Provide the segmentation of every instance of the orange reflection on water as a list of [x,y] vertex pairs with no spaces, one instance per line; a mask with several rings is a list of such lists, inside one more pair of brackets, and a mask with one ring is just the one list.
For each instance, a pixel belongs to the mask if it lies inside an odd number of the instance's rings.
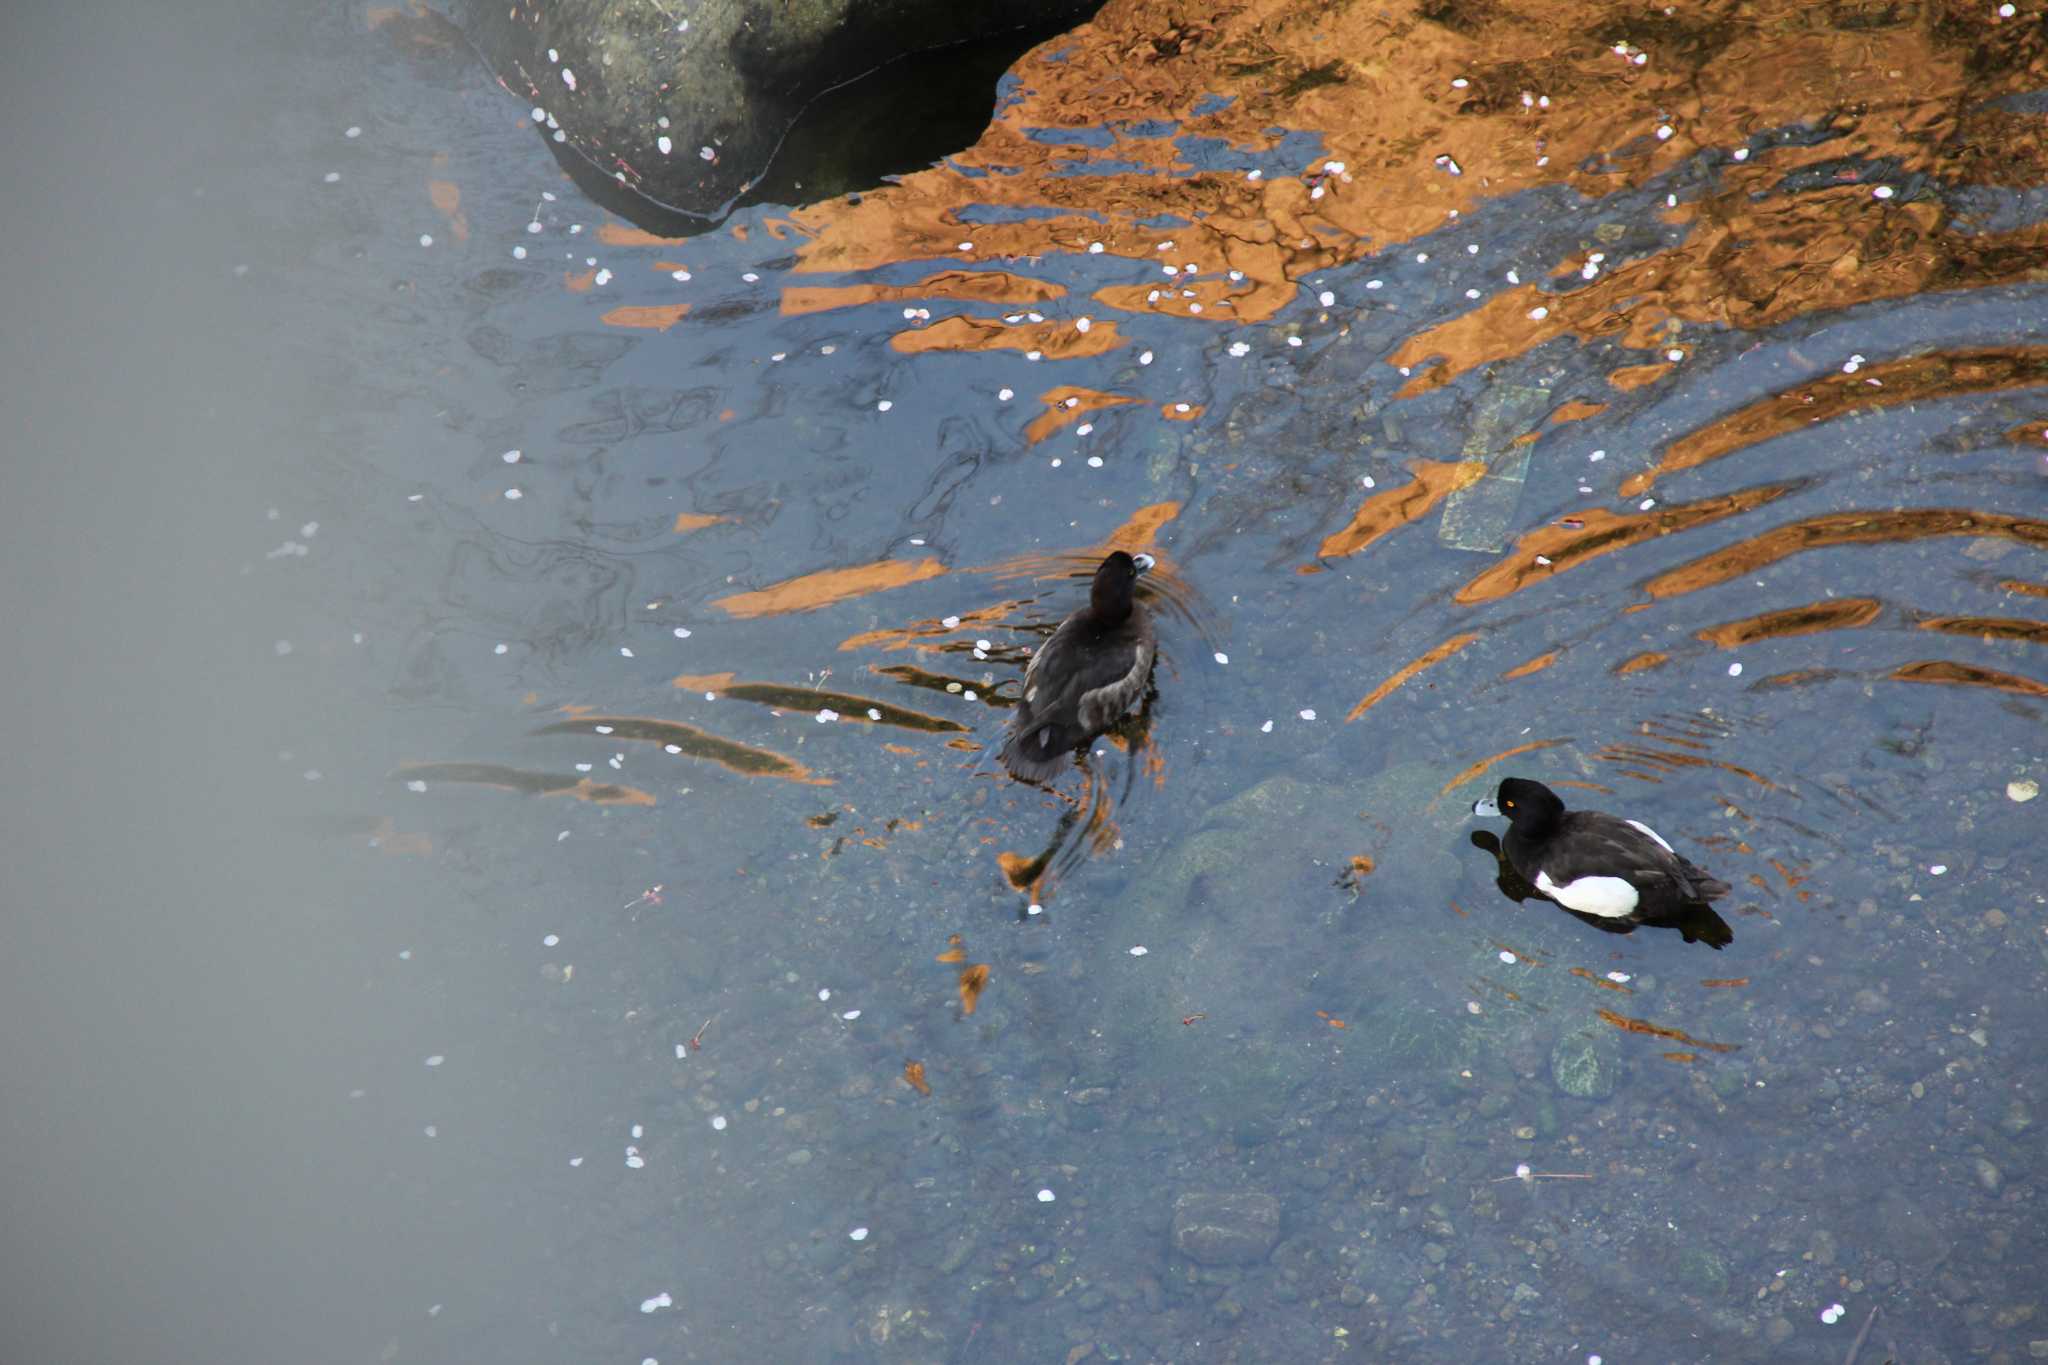
[[2005,579],[1998,582],[1997,587],[2002,591],[2028,596],[2048,598],[2048,583],[2035,583],[2013,579]]
[[[429,197],[435,208],[447,220],[452,240],[459,244],[468,241],[469,229],[466,215],[461,206],[461,190],[454,182],[443,179],[430,179],[427,183]],[[436,165],[446,164],[446,153],[435,156]]]
[[1043,581],[1091,577],[1104,555],[1115,550],[1153,553],[1159,564],[1141,580],[1169,597],[1179,594],[1182,586],[1173,574],[1168,555],[1155,544],[1159,532],[1179,515],[1183,505],[1178,500],[1141,505],[1097,545],[1082,550],[1032,551],[976,567],[973,571],[1002,581],[1026,578]]
[[2030,678],[1993,669],[1946,660],[1926,660],[1901,665],[1886,675],[1889,679],[1918,683],[1935,683],[1982,687],[2038,698],[2048,698],[2048,684]]
[[1876,619],[1882,609],[1882,602],[1873,598],[1846,598],[1821,601],[1762,614],[1697,631],[1695,637],[1724,649],[1732,649],[1760,641],[1863,626]]
[[[670,681],[672,686],[691,691],[713,693],[721,691],[736,680],[736,674],[730,671],[704,674],[686,674],[678,675]],[[586,712],[591,708],[575,708],[578,714]]]
[[1463,650],[1479,638],[1479,632],[1465,632],[1445,640],[1403,666],[1352,708],[1346,715],[1347,723],[1355,720],[1418,674]]
[[1294,298],[1294,290],[1271,291],[1285,294],[1284,298],[1269,297],[1265,291],[1253,286],[1232,284],[1221,278],[1212,277],[1173,285],[1124,285],[1101,288],[1093,296],[1098,302],[1128,312],[1150,312],[1182,318],[1222,323],[1238,323],[1263,319]]
[[1527,742],[1478,761],[1459,772],[1440,789],[1438,796],[1446,795],[1456,788],[1480,776],[1493,766],[1508,759],[1564,743],[1564,739],[1548,739]]
[[1554,665],[1562,655],[1562,650],[1550,650],[1508,670],[1501,675],[1501,681],[1512,681],[1538,673]]
[[717,693],[725,697],[818,717],[829,710],[833,722],[844,724],[883,724],[931,733],[962,733],[970,728],[959,723],[862,695],[778,683],[738,682],[730,672],[705,675],[678,675],[671,684],[683,690]]
[[1031,897],[1033,901],[1043,900],[1042,882],[1056,848],[1048,848],[1032,859],[1010,851],[999,851],[996,855],[999,868],[1012,888]]
[[1097,321],[1085,332],[1069,320],[1011,324],[998,319],[956,315],[943,318],[926,327],[896,333],[891,339],[891,348],[903,354],[1006,350],[1025,353],[1036,352],[1045,358],[1062,359],[1100,355],[1125,344],[1113,321]]
[[1582,400],[1574,400],[1562,404],[1548,416],[1548,423],[1554,426],[1570,422],[1589,419],[1606,411],[1609,405],[1605,403]]
[[1657,1025],[1644,1020],[1628,1017],[1603,1008],[1594,1011],[1600,1019],[1621,1030],[1654,1036],[1719,1053],[1729,1053],[1740,1049],[1740,1045],[1713,1042],[1697,1039],[1680,1030]]
[[938,647],[927,642],[982,626],[1000,626],[1026,604],[1020,600],[1012,600],[963,612],[953,618],[958,624],[949,627],[939,620],[920,621],[907,628],[875,630],[854,635],[841,642],[836,648],[842,651],[876,648],[890,650],[914,649],[924,652]]
[[969,1016],[975,1013],[979,998],[988,981],[991,968],[986,962],[965,967],[958,977],[958,990],[962,1015]]
[[623,305],[613,308],[602,315],[600,320],[605,324],[622,327],[666,331],[689,313],[691,306],[688,302],[660,305]]
[[1670,656],[1664,652],[1650,651],[1633,656],[1616,665],[1612,671],[1618,676],[1624,676],[1660,667],[1669,662]]
[[[1777,784],[1749,769],[1723,761],[1703,757],[1695,754],[1640,745],[1610,744],[1595,752],[1593,758],[1598,761],[1642,764],[1654,769],[1715,768],[1733,773],[1770,790],[1779,790]],[[1661,777],[1630,769],[1622,770],[1651,781],[1661,781]]]
[[1104,553],[1120,549],[1130,553],[1156,550],[1155,541],[1161,529],[1176,518],[1182,509],[1180,501],[1165,501],[1141,506],[1102,541],[1101,548]]
[[781,296],[781,311],[785,316],[802,315],[871,303],[940,298],[1010,304],[1026,304],[1052,301],[1066,295],[1064,286],[998,270],[980,271],[953,270],[936,273],[910,285],[864,284],[834,287],[800,286],[785,288]]
[[1651,598],[1662,599],[1714,586],[1804,551],[1840,545],[1896,542],[1955,535],[2003,538],[2038,547],[2048,547],[2048,522],[1960,508],[1922,508],[1893,511],[1857,511],[1825,514],[1782,525],[1753,538],[1722,549],[1652,578],[1644,587]]
[[[2007,233],[1958,233],[1937,201],[1877,201],[1863,184],[1774,193],[1782,174],[1802,162],[1850,156],[1852,147],[1825,144],[1811,149],[1781,148],[1742,165],[1723,166],[1715,190],[1667,215],[1690,226],[1684,244],[1602,271],[1592,283],[1554,292],[1532,282],[1488,299],[1467,313],[1415,335],[1387,358],[1394,366],[1419,367],[1435,356],[1445,362],[1415,375],[1401,395],[1426,392],[1478,366],[1518,355],[1557,336],[1608,337],[1640,350],[1667,349],[1686,323],[1760,329],[1806,313],[1917,294],[1929,289],[1973,287],[2026,276],[2048,242],[2048,228],[2034,226]],[[1879,394],[1861,379],[1837,374],[1825,383],[1841,380]],[[1559,273],[1578,271],[1576,260]]]
[[[1398,398],[1413,398],[1437,388],[1475,367],[1523,353],[1561,333],[1578,329],[1568,326],[1565,300],[1576,296],[1553,296],[1528,283],[1490,297],[1467,313],[1413,335],[1387,357],[1387,364],[1417,371],[1397,393]],[[1614,316],[1605,305],[1591,312],[1600,317]],[[1431,358],[1445,362],[1423,368]]]
[[[984,690],[985,684],[976,679],[951,676],[933,672],[908,664],[868,664],[870,673],[890,678],[903,685],[941,693],[987,707],[1006,709],[1016,705],[1015,698],[998,694],[992,690]],[[976,747],[970,742],[955,740],[949,744],[970,749]]]
[[681,534],[723,523],[727,520],[724,516],[712,514],[686,513],[678,513],[673,526],[674,533]]
[[1113,394],[1071,385],[1062,385],[1046,391],[1039,397],[1046,409],[1025,428],[1026,444],[1035,444],[1059,429],[1078,421],[1088,413],[1111,407],[1143,403],[1143,399],[1132,396]]
[[1652,363],[1620,367],[1609,372],[1606,377],[1609,385],[1624,392],[1646,386],[1661,379],[1676,368],[1674,364],[1667,362]]
[[713,603],[734,617],[749,618],[812,610],[846,600],[941,576],[947,571],[939,561],[929,557],[916,560],[886,560],[868,564],[824,570],[790,579],[762,589],[715,599]]
[[1603,784],[1586,780],[1559,778],[1550,778],[1547,784],[1553,787],[1564,787],[1585,790],[1601,794],[1612,795],[1614,789]]
[[389,856],[431,856],[434,850],[431,837],[423,834],[399,831],[391,816],[380,817],[367,838],[368,845]]
[[538,772],[489,763],[457,762],[425,762],[401,765],[394,775],[408,781],[447,782],[491,786],[528,795],[549,796],[561,795],[596,804],[655,805],[654,795],[626,785],[593,783],[589,778]]
[[598,226],[596,233],[597,240],[606,246],[625,247],[654,247],[687,245],[687,239],[664,237],[626,224],[609,221]]
[[[1605,265],[1559,289],[1522,288],[1412,343],[1394,359],[1445,355],[1423,384],[1562,334],[1681,351],[1684,327],[1756,328],[1874,300],[2031,277],[2048,230],[1984,231],[1918,184],[2038,186],[2045,157],[2036,113],[1995,107],[2001,97],[2048,85],[2048,41],[2032,12],[2012,20],[1928,0],[1818,7],[1795,0],[1664,8],[1617,0],[1525,0],[1487,4],[1400,0],[1372,6],[1311,6],[1266,0],[1165,11],[1142,0],[1111,0],[1088,22],[1021,59],[1015,89],[973,146],[897,183],[795,212],[799,271],[856,273],[916,259],[1006,267],[1048,253],[1092,253],[1179,269],[1173,278],[1103,287],[1099,307],[1209,319],[1262,320],[1298,299],[1297,281],[1405,243],[1510,195],[1564,185],[1594,202],[1693,162],[1701,171],[1667,213],[1671,244],[1597,263],[1583,245],[1552,265],[1560,271]],[[1180,140],[1141,129],[1141,119],[1242,155],[1238,166],[1197,164]],[[1325,151],[1292,168],[1269,163],[1286,130],[1314,130]],[[1628,366],[1613,381],[1638,384],[1662,370]],[[1759,137],[1783,127],[1813,128],[1814,137]],[[1088,146],[1046,133],[1086,129]]]
[[1943,397],[1998,391],[2048,384],[2048,347],[1938,352],[1890,362],[1864,365],[1855,372],[1833,372],[1753,403],[1668,445],[1654,468],[1632,476],[1621,484],[1622,495],[1634,497],[1648,490],[1661,475],[1698,466],[1781,435],[1860,411],[1881,409]]
[[649,717],[588,714],[584,708],[573,708],[575,719],[546,725],[534,733],[594,735],[609,740],[634,740],[660,744],[679,753],[712,761],[742,776],[779,778],[810,785],[831,785],[830,779],[816,777],[803,765],[780,754],[729,740],[681,722]]
[[1633,989],[1621,983],[1609,980],[1584,967],[1575,966],[1568,969],[1569,974],[1588,981],[1598,987],[1619,993],[1633,995]]
[[1917,622],[1919,629],[1975,637],[1988,643],[1994,640],[2014,640],[2048,645],[2048,623],[2016,618],[1972,616],[1931,616]]
[[1317,551],[1320,558],[1336,558],[1359,553],[1389,533],[1428,514],[1450,494],[1473,483],[1483,476],[1487,467],[1483,461],[1444,462],[1416,459],[1408,465],[1413,478],[1410,483],[1378,492],[1361,503],[1346,526],[1326,537]]
[[1504,557],[1456,591],[1455,600],[1464,605],[1501,599],[1539,579],[1548,578],[1596,558],[1641,543],[1751,511],[1795,490],[1799,484],[1782,483],[1756,486],[1686,504],[1663,505],[1647,513],[1618,514],[1603,508],[1592,508],[1526,533]]
[[1751,685],[1753,689],[1762,690],[1793,688],[1829,681],[1842,675],[1840,670],[1828,668],[1810,668],[1806,669],[1789,670],[1760,677]]

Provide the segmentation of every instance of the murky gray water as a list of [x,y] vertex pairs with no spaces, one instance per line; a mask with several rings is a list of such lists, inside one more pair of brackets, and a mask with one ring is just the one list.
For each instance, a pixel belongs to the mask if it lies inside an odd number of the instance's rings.
[[[2038,870],[2044,772],[2048,306],[2027,279],[1673,335],[1674,376],[1620,389],[1612,338],[1412,346],[1487,298],[1607,252],[1610,272],[1686,237],[1664,212],[1712,166],[1599,198],[1534,190],[1304,283],[1298,300],[1258,325],[1117,313],[1123,347],[1076,360],[891,346],[954,315],[1112,319],[1090,293],[1159,280],[1154,263],[1082,250],[1003,265],[1069,295],[993,306],[925,294],[802,312],[788,290],[922,281],[944,262],[800,275],[801,235],[768,207],[684,244],[639,244],[579,195],[476,62],[320,9],[221,34],[130,32],[122,116],[26,70],[11,91],[55,146],[128,141],[116,175],[22,164],[7,385],[20,426],[8,582],[18,634],[8,1002],[6,1355],[25,1360],[2021,1360],[2048,1350],[2038,1168],[2048,911]],[[1654,929],[1612,936],[1500,892],[1468,806],[1508,772],[1651,823],[1732,884],[1724,952]],[[985,755],[1023,659],[1112,540],[1159,554],[1164,659],[1145,724],[1051,794],[1007,781]],[[1983,192],[2002,231],[2039,220],[2038,188]],[[181,142],[157,157],[131,131],[151,111]],[[1066,414],[1061,386],[1137,400]],[[1439,478],[1427,508],[1374,501]],[[959,977],[990,968],[967,1013]]]

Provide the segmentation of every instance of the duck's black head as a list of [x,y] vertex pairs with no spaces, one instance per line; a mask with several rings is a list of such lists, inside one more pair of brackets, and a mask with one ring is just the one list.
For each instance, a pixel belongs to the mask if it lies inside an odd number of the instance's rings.
[[1474,803],[1473,813],[1484,816],[1506,817],[1517,832],[1529,837],[1540,837],[1557,826],[1566,811],[1563,801],[1544,784],[1530,779],[1506,778],[1500,784],[1495,798]]
[[1152,567],[1154,561],[1150,555],[1133,555],[1120,550],[1111,553],[1102,561],[1094,576],[1091,589],[1091,611],[1096,618],[1110,624],[1120,622],[1129,616],[1133,605],[1135,584],[1140,574]]

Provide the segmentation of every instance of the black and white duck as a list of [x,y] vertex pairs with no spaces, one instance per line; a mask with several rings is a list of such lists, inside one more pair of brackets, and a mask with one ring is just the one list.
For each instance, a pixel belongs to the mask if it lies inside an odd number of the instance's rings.
[[1679,928],[1688,942],[1702,940],[1718,949],[1733,941],[1732,931],[1705,903],[1726,895],[1732,888],[1674,851],[1670,843],[1644,822],[1590,810],[1567,810],[1562,799],[1539,781],[1513,777],[1502,780],[1495,797],[1474,803],[1474,815],[1507,818],[1511,824],[1500,850],[1506,864],[1538,893],[1597,927],[1623,933],[1641,924]]
[[1138,576],[1153,566],[1152,556],[1118,551],[1106,555],[1093,576],[1089,603],[1068,616],[1032,657],[1000,757],[1008,772],[1020,780],[1042,783],[1054,778],[1073,751],[1110,728],[1143,693],[1157,652],[1151,615],[1134,599]]

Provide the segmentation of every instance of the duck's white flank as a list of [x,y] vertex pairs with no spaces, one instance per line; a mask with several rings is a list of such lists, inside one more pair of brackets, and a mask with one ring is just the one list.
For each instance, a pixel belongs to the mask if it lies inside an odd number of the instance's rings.
[[1535,882],[1537,889],[1569,909],[1594,916],[1617,918],[1625,916],[1635,911],[1639,898],[1636,888],[1623,878],[1607,876],[1583,876],[1559,887],[1545,872],[1539,870]]
[[1627,818],[1626,823],[1645,835],[1668,852],[1675,852],[1670,844],[1655,831],[1641,822]]

